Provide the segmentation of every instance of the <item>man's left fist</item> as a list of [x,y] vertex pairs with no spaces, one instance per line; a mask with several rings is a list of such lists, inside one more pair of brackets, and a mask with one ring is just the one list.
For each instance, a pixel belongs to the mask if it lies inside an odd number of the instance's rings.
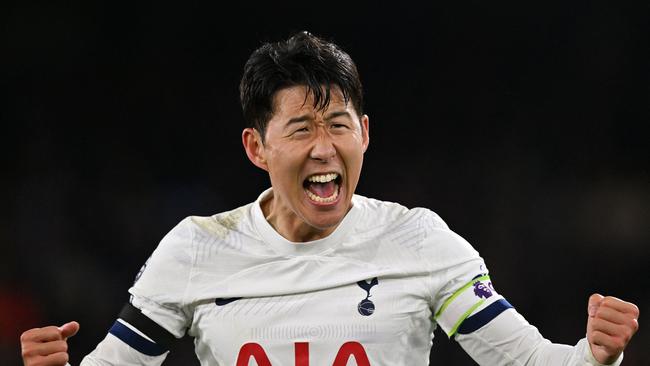
[[610,364],[617,360],[634,334],[635,334],[639,327],[638,321],[639,313],[639,309],[635,304],[627,302],[611,296],[605,297],[599,294],[592,294],[589,299],[588,306],[587,339],[590,345],[592,353],[597,361],[603,364]]

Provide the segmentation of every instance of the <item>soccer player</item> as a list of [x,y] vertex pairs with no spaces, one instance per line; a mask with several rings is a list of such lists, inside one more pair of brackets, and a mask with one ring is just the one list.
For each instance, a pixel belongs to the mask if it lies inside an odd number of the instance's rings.
[[[573,346],[554,344],[544,338],[496,291],[482,257],[433,212],[422,208],[408,209],[398,204],[354,195],[369,140],[369,119],[362,110],[362,87],[354,61],[336,45],[303,31],[282,42],[264,45],[254,51],[245,66],[240,89],[244,117],[248,125],[242,132],[243,147],[251,163],[268,172],[272,186],[248,205],[209,217],[187,217],[167,234],[137,276],[128,302],[104,340],[82,361],[81,365],[159,365],[164,361],[170,342],[187,334],[195,338],[195,351],[202,365],[333,365],[428,365],[433,330],[439,327],[481,365],[620,365],[624,349],[638,328],[639,309],[632,303],[595,294],[588,299],[586,337]],[[24,365],[63,365],[68,361],[66,339],[75,334],[80,325],[73,321],[63,326],[28,330],[21,337]]]

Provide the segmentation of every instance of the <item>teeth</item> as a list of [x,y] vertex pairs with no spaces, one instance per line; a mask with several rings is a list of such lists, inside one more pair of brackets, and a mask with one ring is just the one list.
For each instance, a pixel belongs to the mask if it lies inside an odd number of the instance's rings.
[[309,183],[310,182],[314,182],[325,183],[333,180],[337,178],[339,174],[335,173],[328,173],[330,174],[318,175],[314,175],[308,178]]
[[336,189],[332,195],[328,197],[324,198],[318,196],[308,190],[305,190],[305,191],[310,199],[317,202],[322,203],[329,203],[335,201],[338,196],[338,189]]

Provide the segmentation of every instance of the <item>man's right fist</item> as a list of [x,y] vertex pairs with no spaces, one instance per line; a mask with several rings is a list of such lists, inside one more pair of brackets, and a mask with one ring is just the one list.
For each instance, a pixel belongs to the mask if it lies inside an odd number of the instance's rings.
[[21,345],[23,362],[25,366],[65,366],[69,359],[67,351],[68,350],[67,339],[77,333],[79,329],[79,323],[72,321],[60,327],[52,326],[41,328],[35,328],[24,332],[21,336]]

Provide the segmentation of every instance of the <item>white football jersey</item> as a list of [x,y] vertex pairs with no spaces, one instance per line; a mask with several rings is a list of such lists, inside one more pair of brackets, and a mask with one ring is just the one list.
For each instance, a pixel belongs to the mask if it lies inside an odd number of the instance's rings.
[[[210,217],[188,217],[166,235],[138,275],[131,290],[131,302],[126,305],[104,340],[81,362],[81,366],[157,366],[162,364],[173,340],[187,333],[195,338],[196,353],[202,365],[271,366],[342,366],[427,365],[434,329],[439,326],[449,337],[453,337],[476,362],[482,365],[570,366],[601,365],[595,360],[585,337],[574,346],[550,343],[495,291],[482,259],[468,243],[450,230],[436,214],[426,209],[408,209],[398,204],[354,196],[352,208],[334,232],[324,239],[306,243],[292,243],[280,236],[265,220],[259,203],[274,192],[267,190],[254,203]],[[612,366],[621,365],[622,354]]]
[[[178,338],[187,333],[195,338],[196,352],[202,365],[407,365],[427,365],[434,328],[439,324],[449,336],[457,332],[463,320],[488,308],[507,308],[505,301],[494,291],[482,258],[467,242],[450,230],[440,217],[426,208],[408,209],[398,204],[370,199],[355,194],[352,208],[334,232],[324,239],[303,243],[290,242],[277,233],[264,218],[259,203],[273,192],[267,189],[254,203],[209,217],[188,217],[163,238],[130,291],[132,305]],[[487,319],[478,319],[479,327],[497,314]]]

